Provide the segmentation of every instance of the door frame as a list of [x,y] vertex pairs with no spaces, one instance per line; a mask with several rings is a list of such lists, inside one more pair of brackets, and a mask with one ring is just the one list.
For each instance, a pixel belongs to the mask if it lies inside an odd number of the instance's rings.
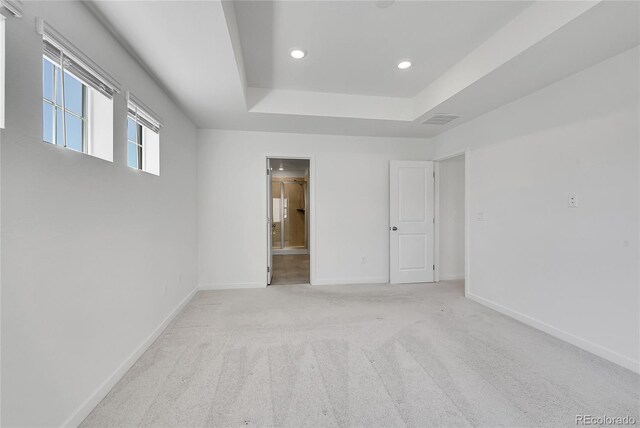
[[[306,153],[294,155],[277,153],[265,153],[264,158],[265,162],[264,165],[268,168],[270,159],[300,159],[309,161],[308,196],[308,249],[310,265],[309,280],[310,285],[316,285],[316,242],[315,235],[316,237],[315,217],[316,211],[315,196],[316,192],[315,181],[315,155]],[[266,174],[265,169],[265,186],[262,201],[263,212],[269,217],[267,195],[267,186],[271,186],[271,176]],[[272,249],[269,245],[269,239],[268,237],[271,232],[271,225],[265,220],[266,232],[265,238],[266,256],[266,265],[268,266],[270,256]],[[267,285],[267,278],[265,275],[265,288]]]
[[469,194],[469,177],[470,163],[469,158],[470,150],[467,146],[467,148],[438,157],[434,159],[435,185],[435,212],[435,231],[434,235],[435,251],[434,257],[435,265],[435,271],[434,282],[440,282],[440,268],[440,179],[439,162],[458,156],[464,155],[465,165],[464,164],[465,178],[464,187],[465,191],[464,204],[464,223],[465,227],[464,236],[464,255],[465,259],[464,264],[465,268],[464,279],[464,293],[466,298],[470,291],[470,259],[469,255],[470,241],[469,227],[470,223]]
[[266,287],[271,284],[273,276],[273,241],[273,217],[272,219],[273,211],[273,190],[271,173],[272,169],[271,164],[271,160],[267,157],[266,164],[266,174],[267,178],[266,183],[266,203],[267,227],[268,231],[266,236],[268,252],[267,253],[267,268]]

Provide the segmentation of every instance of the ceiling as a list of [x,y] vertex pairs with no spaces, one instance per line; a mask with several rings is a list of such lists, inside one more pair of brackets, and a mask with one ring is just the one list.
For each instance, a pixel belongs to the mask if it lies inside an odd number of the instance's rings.
[[[248,86],[253,87],[411,98],[527,7],[532,1],[459,2],[455,1],[411,1],[397,2],[386,8],[380,8],[375,1],[241,1],[234,4]],[[304,48],[309,54],[302,60],[294,60],[289,54],[293,47]],[[404,58],[412,59],[413,67],[407,70],[399,70],[396,65]]]
[[[197,127],[280,132],[429,138],[639,44],[639,1],[478,1],[458,2],[406,1],[384,2],[350,1],[159,1],[87,1],[86,5],[177,102]],[[436,113],[454,113],[463,116],[446,125],[423,125],[424,121]],[[295,62],[288,54],[293,46],[308,50],[308,57]],[[416,65],[408,70],[398,70],[396,64],[402,58],[411,58]],[[377,3],[391,4],[385,8],[377,7]]]

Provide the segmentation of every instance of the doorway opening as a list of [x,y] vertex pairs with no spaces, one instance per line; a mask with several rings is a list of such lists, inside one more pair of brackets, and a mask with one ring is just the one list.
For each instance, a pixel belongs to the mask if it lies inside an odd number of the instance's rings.
[[310,160],[306,159],[267,158],[268,190],[268,220],[269,229],[268,233],[269,257],[267,270],[268,274],[267,285],[294,285],[310,283],[309,220],[309,203]]
[[461,282],[465,281],[466,263],[466,199],[465,195],[466,187],[465,171],[466,159],[465,154],[461,153],[438,161],[438,182],[437,211],[438,221],[437,276],[439,281],[456,281]]

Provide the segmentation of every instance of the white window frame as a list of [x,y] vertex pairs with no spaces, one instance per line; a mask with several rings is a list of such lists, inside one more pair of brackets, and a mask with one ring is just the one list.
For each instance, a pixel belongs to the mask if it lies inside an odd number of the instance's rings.
[[[77,79],[84,85],[84,98],[85,110],[83,114],[84,119],[82,152],[107,161],[113,161],[113,138],[109,137],[110,133],[99,133],[105,137],[100,139],[100,144],[93,140],[95,129],[113,129],[113,97],[122,90],[119,82],[41,18],[36,18],[36,31],[43,36],[43,57],[54,64],[54,68],[60,68],[63,83],[65,72]],[[63,130],[66,122],[66,114],[62,114]],[[99,93],[105,97],[103,102],[101,97],[97,97],[94,91]],[[99,106],[100,116],[93,110]],[[63,131],[63,137],[66,147],[66,132]],[[63,97],[63,110],[65,110]],[[96,121],[100,121],[99,126]]]
[[[137,147],[137,169],[155,175],[159,175],[159,155],[159,141],[160,129],[164,126],[161,117],[148,107],[134,95],[130,91],[126,91],[127,107],[127,123],[126,150],[128,158],[128,149],[130,143],[135,143]],[[157,135],[158,141],[158,156],[156,168],[152,169],[147,163],[148,151],[148,143],[147,139],[150,132]],[[128,131],[128,122],[131,118],[136,124],[136,142],[129,140]],[[127,157],[127,165],[132,168],[129,164],[129,160]]]
[[21,18],[23,15],[22,2],[17,0],[0,0],[0,129],[5,129],[5,76],[6,46],[5,42],[6,38],[6,19],[13,17]]
[[38,33],[42,35],[43,39],[61,52],[65,58],[69,59],[72,63],[76,64],[94,80],[101,86],[101,91],[111,98],[116,93],[121,93],[121,87],[120,83],[101,67],[93,61],[79,49],[41,18],[36,18],[36,28]]
[[5,51],[6,43],[5,45],[6,19],[4,15],[0,15],[0,129],[5,129],[5,73],[6,49]]
[[18,0],[0,0],[0,7],[1,7],[8,12],[0,11],[0,13],[6,17],[9,17],[6,15],[16,16],[14,17],[21,18],[23,15],[23,9],[22,2]]

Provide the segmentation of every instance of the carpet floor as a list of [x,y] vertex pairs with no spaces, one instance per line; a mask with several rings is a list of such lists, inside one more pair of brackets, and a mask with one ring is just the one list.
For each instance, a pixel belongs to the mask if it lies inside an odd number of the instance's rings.
[[207,426],[352,427],[501,426],[509,427],[576,426],[576,415],[613,416],[631,415],[639,422],[640,376],[464,298],[462,282],[442,282],[437,284],[270,287],[263,289],[201,291],[84,421],[84,427],[162,426],[167,427]]

